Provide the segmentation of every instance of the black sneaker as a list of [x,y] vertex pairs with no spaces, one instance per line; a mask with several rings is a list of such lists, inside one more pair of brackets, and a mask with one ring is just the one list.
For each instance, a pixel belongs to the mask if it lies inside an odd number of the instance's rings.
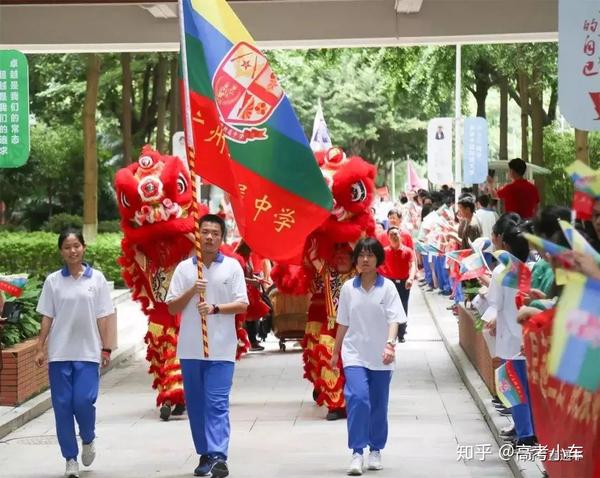
[[498,413],[503,416],[511,416],[512,414],[511,409],[507,408],[500,408],[502,409],[497,409]]
[[168,404],[163,404],[160,409],[160,418],[165,421],[168,421],[170,417],[171,413],[171,408]]
[[186,407],[185,404],[176,404],[171,413],[174,416],[181,416],[186,411]]
[[226,461],[220,458],[212,459],[212,463],[210,469],[210,474],[208,475],[212,478],[226,478],[229,474],[228,467]]
[[327,421],[332,421],[344,418],[347,416],[345,410],[341,409],[337,409],[339,410],[331,410],[327,413],[326,418]]
[[499,431],[499,435],[503,438],[510,438],[514,437],[516,432],[514,426],[509,426],[504,428],[503,428]]
[[250,351],[254,352],[259,351],[264,351],[265,348],[262,346],[258,344],[253,344],[255,345],[251,345],[250,350]]
[[532,436],[528,437],[516,439],[516,438],[512,441],[514,447],[529,447],[534,446],[539,443],[536,437],[537,436]]
[[207,466],[211,459],[209,455],[200,455],[199,463],[197,468],[194,471],[194,476],[207,476],[210,471],[208,467],[209,466]]

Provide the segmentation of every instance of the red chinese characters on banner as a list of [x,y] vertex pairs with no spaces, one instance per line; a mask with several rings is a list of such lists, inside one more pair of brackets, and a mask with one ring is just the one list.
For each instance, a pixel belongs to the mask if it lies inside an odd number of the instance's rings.
[[541,447],[547,450],[567,450],[576,446],[581,453],[572,456],[553,459],[551,453],[542,463],[551,478],[583,477],[600,478],[600,392],[592,393],[582,388],[568,384],[557,379],[548,372],[547,363],[552,331],[552,323],[554,319],[554,310],[548,310],[531,318],[524,327],[524,348],[527,361],[529,387],[535,431]]
[[597,1],[583,0],[559,0],[559,100],[561,112],[567,120],[573,127],[583,131],[595,131],[600,130],[600,7]]

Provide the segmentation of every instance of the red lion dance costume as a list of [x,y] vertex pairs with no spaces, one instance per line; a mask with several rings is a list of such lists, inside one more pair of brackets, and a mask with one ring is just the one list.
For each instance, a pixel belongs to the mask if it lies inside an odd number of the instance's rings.
[[[162,419],[167,420],[171,414],[182,414],[184,409],[184,398],[181,371],[176,355],[177,340],[179,329],[179,316],[170,315],[165,301],[171,278],[177,264],[193,253],[194,222],[191,211],[193,201],[189,173],[179,157],[162,155],[145,145],[138,161],[116,172],[115,183],[123,233],[122,254],[119,260],[125,282],[132,291],[132,297],[141,304],[143,312],[148,316],[148,331],[145,337],[147,348],[147,359],[150,363],[149,372],[154,375],[153,388],[158,389],[157,404]],[[246,332],[242,327],[246,314],[239,314],[236,318],[238,341],[237,359],[248,350],[249,344]],[[236,258],[244,268],[245,260],[224,244],[221,249],[224,254]],[[200,217],[209,211],[203,206],[199,206]],[[248,314],[255,310],[257,305],[251,301]]]
[[123,233],[122,254],[118,261],[122,268],[122,274],[126,284],[132,291],[132,298],[140,303],[143,311],[148,317],[148,331],[145,337],[147,348],[147,359],[150,363],[149,372],[154,375],[153,388],[158,389],[157,406],[161,407],[160,414],[162,419],[167,420],[171,413],[171,406],[175,405],[174,413],[182,413],[184,398],[181,373],[176,354],[177,339],[179,328],[179,317],[170,314],[165,301],[171,278],[177,264],[192,254],[194,222],[191,212],[192,196],[189,172],[178,157],[162,155],[145,145],[138,161],[118,171],[115,178],[115,183]]
[[329,365],[337,331],[336,317],[339,294],[343,283],[355,274],[353,270],[340,270],[340,263],[349,261],[347,255],[351,253],[351,245],[364,236],[374,236],[374,220],[370,212],[375,186],[376,168],[359,157],[346,158],[341,148],[332,148],[326,153],[317,153],[317,160],[334,199],[334,206],[331,214],[322,226],[310,235],[306,242],[302,267],[277,265],[271,274],[278,289],[283,293],[296,294],[312,293],[303,343],[304,376],[314,385],[313,397],[319,405],[326,405],[329,411],[326,419],[333,420],[345,416],[345,404],[343,392],[344,378],[342,370],[332,370]]

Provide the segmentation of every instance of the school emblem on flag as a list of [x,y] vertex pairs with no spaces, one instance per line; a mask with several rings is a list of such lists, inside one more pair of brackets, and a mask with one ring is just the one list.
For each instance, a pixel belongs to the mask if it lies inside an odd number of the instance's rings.
[[212,83],[215,94],[215,103],[224,124],[225,134],[229,139],[241,143],[253,140],[266,140],[266,129],[247,128],[240,130],[230,125],[242,125],[255,126],[260,125],[268,120],[284,97],[284,93],[276,77],[263,54],[253,46],[245,42],[235,44],[221,62],[215,72]]

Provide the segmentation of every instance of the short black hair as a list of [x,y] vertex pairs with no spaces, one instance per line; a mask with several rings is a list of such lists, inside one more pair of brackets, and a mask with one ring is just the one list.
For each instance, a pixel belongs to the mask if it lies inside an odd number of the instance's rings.
[[207,222],[211,223],[215,223],[219,225],[222,233],[222,238],[225,239],[226,233],[226,228],[225,221],[219,216],[215,214],[206,214],[199,219],[199,223],[200,227],[201,227],[203,223]]
[[555,233],[562,230],[558,222],[558,218],[569,222],[571,218],[571,211],[568,207],[552,205],[542,209],[534,221],[534,230],[536,234],[546,239],[550,239]]
[[510,223],[502,234],[502,240],[508,248],[510,253],[523,262],[526,262],[529,256],[529,244],[523,235],[523,231],[518,224]]
[[400,197],[400,203],[402,204],[406,204],[408,201],[407,195],[406,197],[405,195]]
[[400,218],[402,218],[402,214],[401,213],[398,209],[394,208],[393,208],[388,211],[387,216],[388,218],[392,215],[394,214],[398,216]]
[[482,207],[486,208],[489,206],[491,197],[490,196],[489,194],[480,194],[477,199],[477,200],[481,205]]
[[466,193],[464,194],[463,194],[459,197],[458,204],[469,209],[473,213],[475,209],[475,202],[474,198],[471,194],[467,193]]
[[359,255],[364,251],[373,253],[376,257],[377,261],[376,266],[378,267],[383,264],[385,258],[385,254],[384,249],[380,242],[376,239],[371,237],[359,240],[354,249],[352,257],[353,265],[356,266],[358,262]]
[[509,169],[513,170],[516,174],[522,177],[525,173],[527,168],[527,163],[520,158],[515,158],[511,160],[510,160],[508,164]]
[[395,226],[391,225],[393,226],[390,226],[387,230],[388,235],[389,233],[389,232],[393,230],[397,230],[399,233],[399,227]]
[[74,235],[84,247],[86,246],[82,232],[80,229],[68,228],[61,231],[58,238],[58,247],[60,251],[64,242],[70,235]]
[[516,225],[522,220],[519,214],[512,212],[508,213],[504,213],[497,221],[494,225],[492,229],[492,233],[497,236],[502,236],[505,230],[511,225]]

